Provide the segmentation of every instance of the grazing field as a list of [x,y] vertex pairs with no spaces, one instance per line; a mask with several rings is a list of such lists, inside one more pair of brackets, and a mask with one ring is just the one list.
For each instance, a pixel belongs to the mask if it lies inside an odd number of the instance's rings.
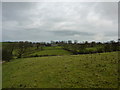
[[62,49],[62,47],[58,46],[54,46],[56,47],[44,47],[42,51],[41,50],[37,51],[36,51],[33,53],[27,55],[29,56],[42,55],[69,55],[73,53],[70,52]]
[[[50,56],[55,55],[53,56],[67,55],[71,55],[72,53],[63,49],[61,46],[56,46],[50,47],[52,46],[48,47],[42,47],[42,51],[40,48],[36,49],[35,47],[29,48],[27,52],[25,53],[24,53],[23,57],[33,57],[42,56],[47,55],[45,56]],[[17,50],[16,48],[13,52],[14,56],[17,56],[17,52],[16,54]]]
[[117,71],[118,67],[118,52],[109,52],[111,53],[106,53],[79,55],[59,56],[38,57],[28,58],[24,58],[13,60],[10,62],[3,63],[3,88],[117,88],[118,84],[118,75]]

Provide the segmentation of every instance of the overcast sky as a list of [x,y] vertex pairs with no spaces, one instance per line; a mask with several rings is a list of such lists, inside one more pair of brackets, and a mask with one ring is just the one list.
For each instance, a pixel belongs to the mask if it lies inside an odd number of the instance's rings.
[[19,40],[38,41],[48,41],[46,42],[53,40],[77,40],[81,42],[82,41],[102,41],[117,40],[118,36],[118,3],[116,2],[102,2],[104,3],[98,2],[66,2],[68,3],[62,2],[40,2],[36,3],[28,2],[3,2],[2,5],[2,22],[3,26],[2,28],[3,32],[2,37],[3,41],[7,41],[12,40],[16,41]]

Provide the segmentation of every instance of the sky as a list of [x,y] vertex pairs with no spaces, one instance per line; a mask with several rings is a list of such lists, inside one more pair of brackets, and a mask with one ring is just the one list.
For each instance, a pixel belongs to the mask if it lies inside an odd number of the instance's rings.
[[60,41],[65,40],[63,41],[72,40],[78,40],[79,42],[84,41],[101,41],[101,42],[113,40],[117,40],[118,38],[118,3],[116,2],[2,2],[2,41],[21,41],[19,40],[26,41],[33,41],[48,42],[52,40],[55,41]]
[[0,1],[0,43],[2,40],[2,3]]

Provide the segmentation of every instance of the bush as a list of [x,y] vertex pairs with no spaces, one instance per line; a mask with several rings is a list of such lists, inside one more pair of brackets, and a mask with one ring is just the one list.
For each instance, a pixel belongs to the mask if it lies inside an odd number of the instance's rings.
[[2,60],[6,61],[10,61],[13,57],[12,53],[9,49],[3,48],[2,51]]
[[2,45],[2,60],[6,61],[10,61],[13,57],[13,54],[12,53],[15,46],[13,43],[6,43]]

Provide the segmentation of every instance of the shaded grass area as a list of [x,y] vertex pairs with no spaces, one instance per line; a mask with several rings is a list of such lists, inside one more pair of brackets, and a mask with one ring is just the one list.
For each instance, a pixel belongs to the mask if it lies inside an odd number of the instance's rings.
[[118,53],[116,52],[112,52],[108,53],[93,54],[83,55],[73,55],[65,56],[41,57],[27,58],[17,59],[10,62],[6,63],[3,64],[3,88],[117,88],[118,80],[117,82],[118,76],[117,70],[118,62]]
[[0,47],[2,47],[2,42],[0,42]]

